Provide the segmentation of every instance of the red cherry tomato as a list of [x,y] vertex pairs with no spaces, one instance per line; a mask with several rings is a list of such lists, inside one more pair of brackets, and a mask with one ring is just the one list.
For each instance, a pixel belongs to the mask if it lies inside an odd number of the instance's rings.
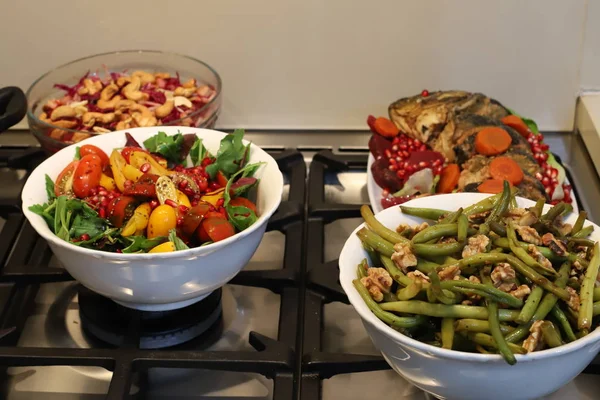
[[229,204],[232,206],[241,206],[246,207],[251,210],[256,214],[256,205],[251,201],[246,198],[241,197],[237,197],[235,198],[230,200]]
[[202,222],[202,226],[204,229],[207,235],[213,242],[217,242],[225,239],[234,235],[235,233],[235,229],[232,224],[228,221],[223,219],[217,218],[207,218]]
[[54,188],[56,196],[67,195],[73,195],[73,183],[74,173],[79,163],[80,162],[76,160],[67,165],[63,170],[58,176],[55,182],[55,188]]
[[73,192],[77,197],[82,198],[89,196],[90,190],[97,187],[100,181],[102,173],[102,162],[100,157],[94,154],[89,154],[81,158],[74,173],[73,184]]
[[183,218],[183,221],[181,225],[181,230],[185,235],[192,236],[196,231],[200,225],[203,220],[205,216],[210,210],[210,205],[205,203],[200,203],[193,207],[188,210]]
[[216,180],[218,184],[222,187],[226,187],[228,180],[225,176],[221,171],[218,171],[216,176]]
[[109,165],[110,161],[108,155],[101,149],[96,146],[88,144],[81,146],[79,150],[80,156],[82,158],[90,154],[94,154],[100,157],[102,163],[102,167],[105,168]]
[[136,198],[129,196],[120,196],[115,198],[108,204],[107,209],[107,216],[109,220],[115,227],[119,228],[123,226],[124,222],[130,218],[133,214],[135,210],[136,206]]

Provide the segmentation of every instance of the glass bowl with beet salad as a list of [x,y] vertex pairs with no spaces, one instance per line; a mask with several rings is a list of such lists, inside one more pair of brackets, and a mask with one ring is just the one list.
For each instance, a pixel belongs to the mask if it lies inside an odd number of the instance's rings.
[[195,134],[178,134],[170,136],[161,131],[143,142],[143,147],[128,133],[125,147],[115,149],[109,154],[89,143],[77,148],[74,160],[67,165],[54,181],[46,174],[47,203],[30,206],[30,210],[43,217],[52,231],[60,238],[73,244],[91,249],[122,253],[152,253],[177,251],[221,241],[251,226],[257,219],[257,211],[252,197],[259,180],[254,176],[264,163],[248,163],[250,144],[244,145],[242,141],[244,130],[238,130],[222,138],[217,155],[211,154]]
[[61,66],[47,73],[32,84],[27,93],[29,107],[27,115],[30,129],[45,150],[53,153],[68,145],[79,142],[92,136],[114,131],[142,127],[175,125],[204,128],[213,128],[220,112],[222,83],[220,76],[213,68],[203,62],[186,56],[155,51],[125,51],[90,56]]

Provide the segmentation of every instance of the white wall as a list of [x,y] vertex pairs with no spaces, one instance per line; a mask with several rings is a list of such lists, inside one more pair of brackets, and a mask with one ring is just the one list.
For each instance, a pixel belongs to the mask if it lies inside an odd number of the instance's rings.
[[589,0],[588,3],[585,34],[581,75],[581,85],[584,90],[600,90],[600,1],[596,0]]
[[418,93],[423,89],[454,88],[482,91],[538,121],[544,130],[568,130],[572,128],[575,99],[579,89],[586,5],[586,0],[429,0],[425,1],[395,0],[350,1],[346,0],[223,0],[219,1],[185,0],[157,2],[133,0],[75,1],[57,0],[44,2],[0,0],[0,86],[15,84],[25,88],[49,68],[86,55],[119,49],[150,48],[185,53],[206,61],[221,73],[225,87],[224,110],[220,123],[221,127],[292,128],[364,128],[367,114],[385,114],[389,103],[397,98]]

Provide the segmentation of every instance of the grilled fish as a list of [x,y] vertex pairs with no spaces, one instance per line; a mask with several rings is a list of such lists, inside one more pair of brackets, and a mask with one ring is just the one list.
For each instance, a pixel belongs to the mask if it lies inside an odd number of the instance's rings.
[[400,99],[390,105],[388,109],[389,117],[402,132],[433,147],[441,133],[445,130],[446,126],[455,117],[462,114],[471,114],[485,116],[495,120],[499,120],[508,115],[508,110],[498,102],[480,93],[471,93],[463,91],[440,91],[431,93],[426,97],[419,95]]

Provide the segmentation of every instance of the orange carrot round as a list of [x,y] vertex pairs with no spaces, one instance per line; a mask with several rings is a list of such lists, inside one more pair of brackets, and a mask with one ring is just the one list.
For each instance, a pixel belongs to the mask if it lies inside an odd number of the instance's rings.
[[378,117],[373,124],[376,132],[385,137],[389,138],[393,138],[399,134],[399,130],[394,123],[390,120],[384,117]]
[[509,115],[501,119],[503,124],[508,126],[516,130],[523,137],[527,138],[531,132],[529,128],[521,118],[515,115]]
[[493,179],[490,179],[483,181],[477,188],[480,193],[485,193],[494,194],[501,193],[503,190],[503,180]]
[[503,153],[510,147],[512,140],[507,131],[501,128],[492,126],[493,127],[486,127],[477,133],[475,140],[475,148],[478,153],[488,156],[497,155]]
[[440,176],[440,180],[437,186],[437,193],[451,193],[456,187],[458,183],[460,175],[460,167],[456,164],[448,164],[443,170]]
[[495,158],[490,164],[490,173],[493,178],[501,181],[505,180],[509,181],[512,185],[517,185],[523,181],[524,174],[520,166],[512,159],[508,157],[504,156],[500,156]]

